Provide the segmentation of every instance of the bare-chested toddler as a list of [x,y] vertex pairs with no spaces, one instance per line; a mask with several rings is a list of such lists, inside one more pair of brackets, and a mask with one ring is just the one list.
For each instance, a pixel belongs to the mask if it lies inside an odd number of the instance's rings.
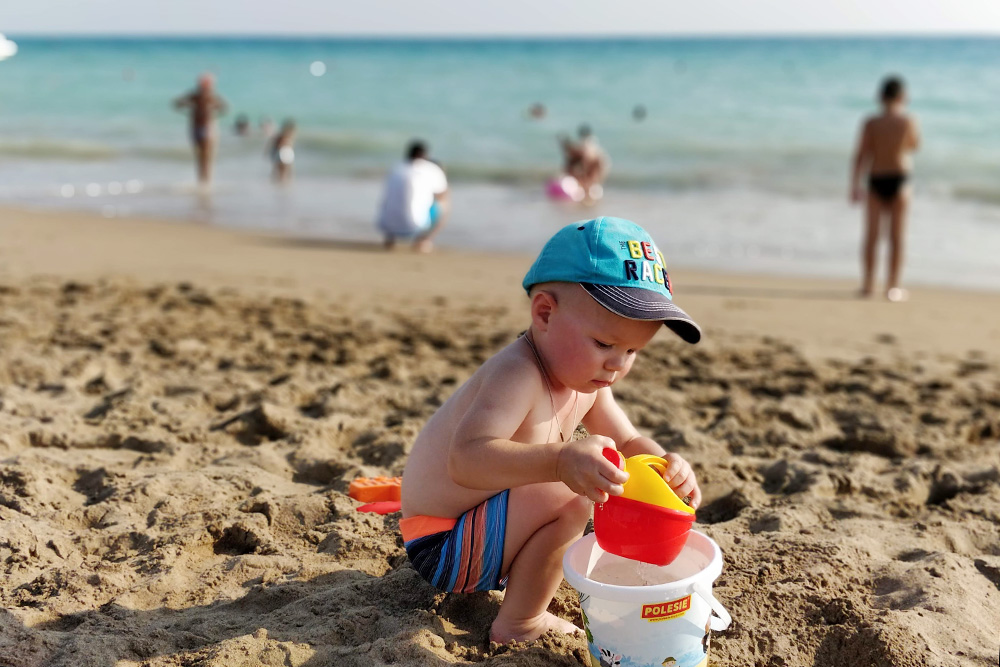
[[[524,334],[484,363],[433,415],[415,441],[403,475],[401,531],[410,562],[427,581],[444,591],[463,592],[507,589],[489,637],[498,642],[531,640],[551,629],[566,633],[579,632],[576,626],[546,611],[562,579],[561,560],[565,550],[583,534],[594,503],[622,493],[626,475],[601,454],[604,447],[615,447],[626,456],[647,453],[665,457],[670,464],[663,477],[676,492],[697,507],[702,495],[691,467],[681,456],[666,453],[655,441],[640,434],[614,400],[611,387],[627,375],[637,355],[664,324],[690,344],[701,339],[700,327],[672,301],[672,287],[662,254],[642,227],[623,219],[605,217],[566,226],[548,241],[522,282],[530,300],[530,326]],[[590,435],[573,440],[578,424],[583,424]]]

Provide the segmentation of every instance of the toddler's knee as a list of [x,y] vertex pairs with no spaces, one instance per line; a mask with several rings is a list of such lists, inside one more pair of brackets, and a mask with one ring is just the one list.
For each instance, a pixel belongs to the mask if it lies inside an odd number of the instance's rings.
[[588,498],[579,495],[574,495],[566,504],[561,515],[566,521],[575,525],[579,525],[582,529],[590,519],[593,504]]

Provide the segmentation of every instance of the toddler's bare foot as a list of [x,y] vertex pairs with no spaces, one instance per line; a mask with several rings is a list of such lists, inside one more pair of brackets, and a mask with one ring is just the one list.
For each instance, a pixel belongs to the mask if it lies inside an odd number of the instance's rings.
[[428,239],[421,239],[415,243],[414,248],[415,252],[424,253],[424,254],[429,253],[433,250],[433,246],[432,242]]
[[583,630],[575,625],[548,612],[544,613],[538,617],[515,623],[502,622],[499,618],[493,623],[490,633],[490,640],[499,643],[508,643],[514,641],[530,641],[538,638],[551,629],[564,634],[583,634]]

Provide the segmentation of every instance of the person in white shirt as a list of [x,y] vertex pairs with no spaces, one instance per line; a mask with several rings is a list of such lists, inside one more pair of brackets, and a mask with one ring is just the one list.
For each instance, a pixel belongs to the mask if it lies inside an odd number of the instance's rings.
[[396,165],[388,175],[377,223],[378,228],[384,235],[386,249],[393,248],[397,238],[413,238],[414,249],[424,253],[432,250],[432,238],[438,234],[444,225],[449,206],[447,178],[440,166],[428,158],[428,147],[419,139],[408,146],[405,160]]

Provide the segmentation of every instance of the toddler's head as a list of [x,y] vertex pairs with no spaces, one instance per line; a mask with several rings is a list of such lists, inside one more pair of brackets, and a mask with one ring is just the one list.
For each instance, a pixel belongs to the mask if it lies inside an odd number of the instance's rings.
[[597,303],[611,313],[630,320],[663,323],[688,343],[697,343],[701,336],[700,328],[689,315],[673,303],[673,287],[667,271],[665,257],[645,230],[633,222],[615,217],[602,217],[568,225],[559,231],[547,242],[522,282],[523,287],[531,294],[532,287],[548,283],[577,283]]

